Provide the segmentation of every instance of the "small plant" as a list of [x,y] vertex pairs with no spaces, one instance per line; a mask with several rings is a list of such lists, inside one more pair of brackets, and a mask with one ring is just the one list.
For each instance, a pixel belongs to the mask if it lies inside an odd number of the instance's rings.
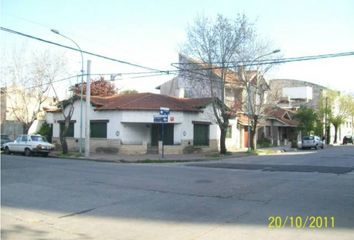
[[41,127],[37,133],[43,136],[47,139],[48,142],[52,142],[52,128],[48,123],[44,122],[41,126]]
[[265,148],[273,146],[272,145],[270,140],[266,138],[261,138],[263,139],[258,140],[257,145],[257,147],[261,148]]

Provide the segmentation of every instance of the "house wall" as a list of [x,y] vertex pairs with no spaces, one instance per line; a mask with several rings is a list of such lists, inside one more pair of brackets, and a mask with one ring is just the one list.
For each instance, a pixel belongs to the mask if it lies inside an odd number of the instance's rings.
[[313,88],[312,89],[312,99],[307,102],[299,102],[297,103],[295,102],[291,104],[295,107],[298,107],[303,104],[314,109],[318,108],[320,99],[322,92],[326,88],[320,85],[305,81],[290,79],[274,79],[269,81],[270,90],[270,99],[269,97],[270,102],[277,101],[281,100],[278,98],[282,96],[283,87],[284,88],[309,87]]
[[151,125],[142,123],[122,123],[121,134],[122,144],[139,145],[150,143],[151,143]]
[[[99,148],[117,148],[121,154],[142,154],[147,152],[147,148],[151,142],[151,125],[153,122],[153,116],[158,115],[158,111],[94,111],[92,107],[89,110],[90,120],[108,120],[107,125],[107,139],[90,139],[91,151],[95,151]],[[184,148],[189,145],[193,145],[193,121],[210,122],[210,128],[209,135],[210,145],[207,147],[203,147],[203,151],[218,151],[218,146],[219,130],[217,125],[210,120],[213,116],[212,109],[210,105],[201,112],[177,112],[171,111],[170,115],[169,122],[174,124],[174,146],[168,147],[165,153],[182,153]],[[78,140],[80,136],[80,101],[74,102],[74,111],[71,120],[77,121],[74,124],[74,138],[67,138],[70,152],[78,150]],[[53,141],[59,143],[60,126],[59,121],[64,119],[61,113],[48,113],[46,119],[49,124],[53,124]],[[85,108],[83,111],[83,123],[85,123]],[[85,129],[83,124],[82,136],[85,137]]]
[[[230,151],[239,149],[241,145],[240,136],[240,129],[237,128],[237,118],[233,119],[231,119],[229,123],[230,123],[231,129],[231,138],[226,138],[226,149]],[[220,133],[220,129],[218,132]]]
[[282,97],[288,97],[291,99],[303,99],[307,101],[312,99],[312,91],[313,93],[312,87],[306,86],[304,87],[284,87],[282,90]]

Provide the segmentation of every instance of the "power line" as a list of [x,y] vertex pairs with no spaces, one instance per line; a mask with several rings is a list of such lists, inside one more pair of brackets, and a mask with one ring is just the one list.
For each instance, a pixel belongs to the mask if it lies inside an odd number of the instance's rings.
[[34,85],[29,87],[23,88],[26,89],[30,89],[39,87],[47,85],[51,85],[51,84],[67,80],[77,77],[82,76],[80,75],[74,75],[72,76],[56,80],[49,82],[36,85]]
[[[2,27],[0,27],[1,30],[4,31],[14,34],[33,39],[43,42],[47,43],[61,47],[76,51],[80,51],[79,49],[75,48],[65,45],[61,44],[51,41],[47,40],[27,34],[23,33],[10,29]],[[86,54],[112,61],[118,62],[122,64],[130,65],[131,66],[140,68],[153,71],[157,71],[162,73],[166,72],[165,71],[140,65],[138,64],[132,63],[125,61],[113,58],[98,54],[86,51],[83,50],[82,52]]]
[[[207,70],[218,69],[235,67],[246,66],[256,66],[260,65],[277,64],[292,62],[307,61],[320,59],[331,58],[350,56],[354,55],[353,51],[349,52],[345,52],[326,54],[297,57],[285,58],[274,59],[270,59],[254,61],[247,61],[241,62],[243,61],[235,62],[227,62],[221,63],[223,62],[203,63],[192,62],[184,63],[172,63],[171,65],[177,68],[178,69],[183,71],[183,67],[182,69],[181,66],[186,65],[212,65],[211,67],[207,67],[196,69],[197,70]],[[225,64],[228,66],[218,66],[218,64]]]
[[[82,75],[74,75],[72,76],[56,80],[49,82],[31,86],[23,89],[30,89],[40,87],[47,85],[51,85],[51,84],[67,80],[77,77],[79,77]],[[129,79],[141,78],[145,78],[157,76],[161,76],[166,75],[163,73],[155,72],[141,72],[135,74],[146,74],[137,76],[129,77]],[[100,74],[101,73],[98,73],[94,74],[89,74],[92,76],[98,76],[111,75],[109,74],[104,74],[106,73]],[[129,74],[134,74],[136,73],[131,72],[133,73],[122,73],[121,77],[122,76]],[[85,73],[84,75],[86,75]]]

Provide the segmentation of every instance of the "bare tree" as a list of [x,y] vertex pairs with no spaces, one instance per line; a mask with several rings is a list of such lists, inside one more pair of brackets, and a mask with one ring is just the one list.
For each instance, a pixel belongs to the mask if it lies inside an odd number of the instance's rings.
[[249,39],[247,51],[243,51],[240,55],[236,56],[235,63],[235,70],[238,74],[239,79],[242,83],[246,90],[246,94],[247,98],[243,100],[243,109],[245,109],[249,119],[249,129],[248,133],[251,140],[250,145],[251,149],[256,150],[257,148],[257,140],[259,125],[266,117],[266,110],[270,105],[270,101],[267,101],[267,95],[270,89],[268,84],[264,78],[264,75],[272,68],[273,64],[263,64],[259,61],[264,57],[279,52],[279,50],[275,50],[270,53],[266,44],[257,43],[255,37]]
[[32,124],[40,116],[44,103],[49,104],[54,99],[47,96],[50,85],[54,79],[60,75],[64,68],[65,64],[64,60],[45,51],[46,52],[32,53],[28,62],[23,53],[21,55],[13,54],[12,62],[7,68],[9,75],[11,85],[6,87],[6,92],[8,100],[7,103],[7,110],[10,119],[14,119],[22,124],[26,133]]
[[200,87],[194,87],[195,91],[199,91],[201,96],[213,98],[213,109],[215,121],[218,125],[220,130],[220,153],[224,154],[227,151],[225,143],[226,134],[229,124],[229,120],[232,115],[229,108],[225,105],[225,85],[230,74],[230,69],[233,64],[233,60],[236,53],[244,42],[248,40],[252,32],[252,28],[247,19],[244,15],[240,15],[232,20],[226,18],[219,14],[215,20],[204,17],[197,18],[193,25],[187,31],[187,40],[182,50],[184,54],[200,60],[200,62],[181,64],[181,69],[184,70],[185,77],[193,78],[193,81]]
[[[60,128],[60,133],[59,137],[62,149],[62,154],[67,154],[68,152],[68,145],[66,139],[69,129],[71,121],[72,116],[74,111],[74,102],[79,99],[79,96],[74,94],[69,98],[58,103],[58,109],[62,115],[64,120],[63,128]],[[53,85],[52,85],[54,93],[58,98],[58,95]]]

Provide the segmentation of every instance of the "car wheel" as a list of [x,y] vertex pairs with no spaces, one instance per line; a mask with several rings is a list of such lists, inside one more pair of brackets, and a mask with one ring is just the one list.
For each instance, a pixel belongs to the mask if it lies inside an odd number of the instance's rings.
[[31,156],[31,152],[29,148],[26,148],[24,154],[25,152],[25,156]]
[[6,154],[10,154],[11,153],[8,147],[5,147],[4,152]]
[[317,146],[316,144],[315,149],[318,150],[318,145]]

